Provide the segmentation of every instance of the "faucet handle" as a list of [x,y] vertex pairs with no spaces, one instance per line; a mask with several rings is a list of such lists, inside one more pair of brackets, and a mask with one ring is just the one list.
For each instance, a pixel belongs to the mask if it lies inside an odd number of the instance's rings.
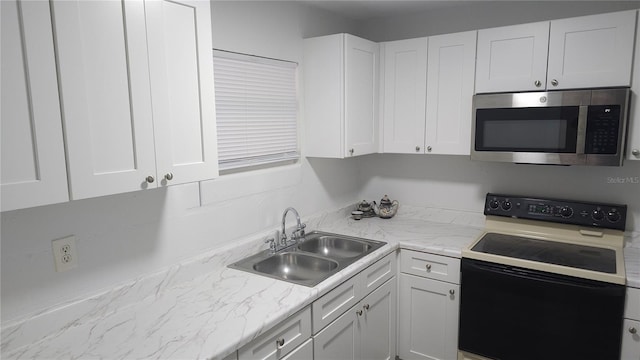
[[277,248],[276,239],[274,238],[266,238],[264,241],[264,243],[269,243],[269,249],[272,250],[270,251],[275,253]]

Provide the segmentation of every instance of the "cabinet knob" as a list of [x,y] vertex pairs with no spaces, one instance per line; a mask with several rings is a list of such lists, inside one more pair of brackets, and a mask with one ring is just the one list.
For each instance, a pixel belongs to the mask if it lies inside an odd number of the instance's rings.
[[356,314],[359,316],[362,316],[363,312],[363,310],[356,310]]
[[416,152],[419,152],[421,148],[420,146],[416,146],[415,148]]
[[635,327],[631,327],[627,330],[632,334],[636,334],[637,333],[637,329]]
[[430,271],[432,266],[431,264],[427,264],[426,267],[427,271]]
[[172,180],[174,177],[174,176],[171,172],[166,174],[165,174],[164,178],[168,181]]
[[283,347],[285,342],[284,338],[281,338],[276,340],[277,347],[279,348]]
[[427,151],[430,152],[432,151],[432,147],[431,146],[427,146]]
[[540,87],[542,84],[540,80],[536,80],[534,83],[534,84],[536,87]]
[[558,80],[554,79],[551,80],[551,85],[554,86],[558,86]]
[[155,180],[153,176],[147,176],[145,180],[147,181],[145,182],[152,183],[155,181]]
[[365,304],[363,307],[364,310],[368,311],[370,307],[370,306],[369,304]]
[[640,149],[633,149],[632,151],[632,155],[636,156],[640,156]]
[[354,153],[354,149],[353,148],[349,150],[350,155],[353,155]]
[[450,289],[449,292],[450,295],[454,295],[455,294],[455,290],[454,289]]

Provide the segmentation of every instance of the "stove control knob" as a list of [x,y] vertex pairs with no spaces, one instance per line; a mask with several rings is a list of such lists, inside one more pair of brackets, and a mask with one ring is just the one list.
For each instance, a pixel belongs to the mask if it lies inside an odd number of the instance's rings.
[[605,215],[603,211],[601,209],[597,209],[592,211],[592,218],[597,221],[599,221],[603,220]]
[[503,210],[508,211],[512,208],[512,205],[510,201],[506,200],[502,203],[502,208]]
[[615,209],[611,209],[607,214],[607,218],[610,222],[614,223],[619,221],[621,217],[619,212]]
[[562,217],[564,218],[568,218],[572,217],[573,213],[573,209],[571,207],[567,206],[563,206],[560,210],[559,212]]
[[489,202],[489,205],[490,209],[494,210],[498,209],[499,205],[499,203],[498,201],[494,199]]

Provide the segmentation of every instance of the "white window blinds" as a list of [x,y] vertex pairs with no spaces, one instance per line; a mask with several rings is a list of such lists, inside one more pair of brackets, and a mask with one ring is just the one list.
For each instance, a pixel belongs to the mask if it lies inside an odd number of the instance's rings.
[[214,74],[219,166],[221,170],[238,168],[295,159],[299,158],[297,139],[297,120],[296,63],[214,50]]

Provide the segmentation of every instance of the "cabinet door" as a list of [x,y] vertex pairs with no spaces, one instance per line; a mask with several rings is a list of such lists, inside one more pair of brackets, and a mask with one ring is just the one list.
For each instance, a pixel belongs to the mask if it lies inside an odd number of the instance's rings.
[[547,56],[549,37],[549,22],[534,23],[479,30],[478,37],[476,73],[476,93],[495,92],[542,90],[546,82]]
[[459,286],[457,285],[401,273],[399,293],[398,350],[401,359],[426,359],[435,360],[456,359],[457,350],[459,299],[458,300]]
[[633,69],[634,69],[632,78],[630,106],[627,141],[628,141],[627,152],[627,159],[632,160],[640,160],[640,29],[638,29],[636,35],[636,42]]
[[383,152],[388,153],[424,153],[425,108],[427,79],[427,38],[412,39],[389,42],[384,44],[383,132]]
[[70,1],[52,1],[58,58],[62,111],[65,126],[71,197],[78,199],[131,191],[157,185],[146,183],[145,178],[156,173],[147,56],[144,5],[142,1]]
[[547,89],[565,89],[591,87],[603,87],[626,86],[630,85],[636,17],[636,10],[629,11],[573,18],[551,21],[548,64]]
[[18,1],[13,0],[1,2],[1,130],[1,211],[68,201],[68,192],[55,60],[49,3],[42,1]]
[[345,57],[344,61],[345,67],[345,95],[344,102],[346,151],[343,156],[350,156],[368,154],[377,152],[378,146],[378,111],[377,107],[378,81],[378,61],[379,56],[378,45],[373,42],[350,35],[345,33]]
[[361,358],[368,360],[389,360],[395,358],[396,350],[396,287],[397,285],[396,278],[393,278],[367,296],[361,301],[360,306],[364,314],[360,317],[361,329],[360,345],[361,349]]
[[350,309],[314,337],[314,360],[357,360],[361,359],[359,342],[360,330],[361,325],[358,320],[359,315],[356,314],[362,309],[359,307],[355,307]]
[[301,345],[292,352],[283,358],[281,360],[309,360],[313,359],[313,339],[309,339],[302,345]]
[[470,155],[472,100],[474,88],[475,70],[476,30],[467,32],[429,37],[428,60],[426,111],[426,149],[427,153]]
[[146,1],[146,17],[153,111],[157,172],[161,185],[179,184],[214,178],[218,173],[214,100],[213,67],[210,12],[209,2],[192,0],[169,1],[165,0]]
[[640,321],[637,321],[628,319],[624,319],[623,328],[622,343],[621,356],[620,360],[640,360]]

